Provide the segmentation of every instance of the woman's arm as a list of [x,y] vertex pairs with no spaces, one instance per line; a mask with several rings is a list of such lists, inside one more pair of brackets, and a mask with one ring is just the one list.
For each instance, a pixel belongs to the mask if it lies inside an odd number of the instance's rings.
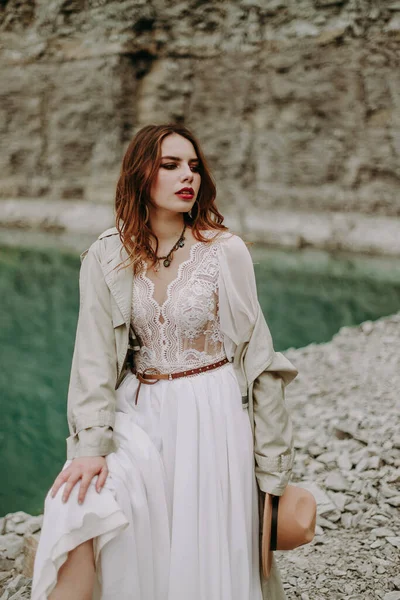
[[285,386],[297,376],[297,369],[280,353],[274,351],[271,334],[263,315],[259,304],[253,263],[249,252],[241,237],[233,236],[220,241],[220,311],[221,327],[225,335],[225,347],[228,357],[233,359],[243,394],[246,388],[251,397],[249,404],[249,414],[254,437],[255,471],[259,487],[262,491],[277,495],[282,495],[290,477],[294,457],[293,430],[290,416],[285,403]]
[[113,439],[113,429],[115,418],[115,385],[117,374],[117,361],[114,331],[112,320],[110,291],[105,281],[99,258],[99,248],[102,241],[96,240],[82,259],[79,281],[80,297],[80,304],[68,394],[68,423],[71,436],[67,439],[67,459],[85,456],[104,456],[115,450],[117,446]]
[[[275,359],[269,367],[256,378],[252,387],[254,432],[255,472],[260,490],[278,496],[282,495],[289,481],[291,475],[295,453],[292,421],[285,400],[285,374]],[[297,371],[291,364],[284,367],[292,379],[296,376]]]

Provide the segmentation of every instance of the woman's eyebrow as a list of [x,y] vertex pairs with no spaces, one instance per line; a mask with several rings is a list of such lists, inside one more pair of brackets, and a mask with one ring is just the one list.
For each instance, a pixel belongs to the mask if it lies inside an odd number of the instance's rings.
[[[183,160],[179,157],[169,156],[163,156],[162,159],[170,159],[178,161],[179,161]],[[197,158],[193,158],[188,160],[190,161],[188,162],[199,162],[199,159]]]

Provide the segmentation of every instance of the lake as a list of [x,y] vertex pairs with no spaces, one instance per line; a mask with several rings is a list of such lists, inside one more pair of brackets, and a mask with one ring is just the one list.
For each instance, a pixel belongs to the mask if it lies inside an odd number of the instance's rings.
[[[0,433],[1,467],[0,515],[21,510],[34,514],[42,513],[45,495],[65,461],[65,439],[68,435],[66,416],[66,400],[78,310],[78,276],[80,263],[78,253],[51,247],[42,249],[25,247],[2,246],[0,250],[0,280],[2,303],[0,318],[1,365],[0,378],[1,418]],[[400,306],[400,268],[398,259],[325,253],[313,250],[289,251],[251,247],[261,305],[273,336],[276,350],[328,341],[344,325],[349,326],[396,312]]]

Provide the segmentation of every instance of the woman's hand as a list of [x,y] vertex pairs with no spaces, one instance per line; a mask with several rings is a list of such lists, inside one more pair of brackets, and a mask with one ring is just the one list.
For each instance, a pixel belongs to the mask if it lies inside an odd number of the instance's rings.
[[81,457],[73,459],[70,465],[59,473],[53,485],[51,495],[54,498],[62,484],[66,482],[62,500],[66,503],[74,486],[82,478],[78,498],[78,503],[83,503],[89,485],[93,477],[98,474],[98,479],[96,483],[96,491],[100,492],[106,480],[108,473],[107,463],[105,457],[99,456],[97,457]]

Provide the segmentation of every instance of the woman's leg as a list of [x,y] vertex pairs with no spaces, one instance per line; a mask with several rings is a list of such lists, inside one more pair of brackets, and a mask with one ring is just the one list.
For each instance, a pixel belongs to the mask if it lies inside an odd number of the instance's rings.
[[93,538],[78,546],[68,554],[67,561],[63,564],[59,570],[56,586],[50,595],[49,600],[86,600],[92,600],[92,596],[94,583],[95,570],[93,546]]

